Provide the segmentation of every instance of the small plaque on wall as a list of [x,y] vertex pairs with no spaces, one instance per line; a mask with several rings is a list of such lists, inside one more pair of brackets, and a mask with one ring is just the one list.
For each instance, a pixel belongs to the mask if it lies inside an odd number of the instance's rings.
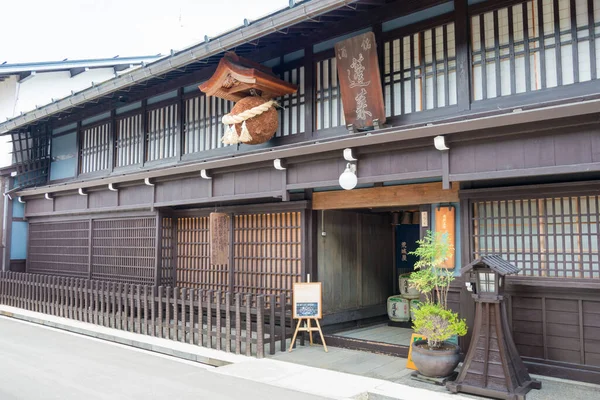
[[339,42],[335,44],[335,49],[338,77],[340,84],[345,119],[347,124],[351,124],[358,129],[362,129],[375,126],[373,120],[377,120],[380,126],[386,121],[383,95],[377,53],[375,36],[373,32],[368,32]]
[[211,213],[209,218],[210,226],[210,261],[212,265],[223,265],[229,263],[229,246],[230,234],[229,230],[230,226],[229,219],[229,215],[222,213]]

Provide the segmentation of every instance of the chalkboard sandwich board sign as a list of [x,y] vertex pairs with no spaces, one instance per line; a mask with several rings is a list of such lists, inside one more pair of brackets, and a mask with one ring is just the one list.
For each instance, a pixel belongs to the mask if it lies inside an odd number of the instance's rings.
[[322,319],[322,286],[321,282],[314,282],[312,283],[294,283],[293,288],[293,319],[306,318],[311,318]]
[[[312,332],[318,332],[320,336],[325,352],[328,351],[322,331],[319,322],[322,317],[322,287],[321,282],[308,282],[306,283],[293,283],[293,295],[292,306],[293,318],[298,320],[289,350],[291,352],[294,346],[298,332],[308,332],[311,346],[313,343],[313,337]],[[316,325],[315,327],[311,326],[313,321]],[[304,321],[305,327],[301,326]],[[307,278],[310,281],[310,277]]]

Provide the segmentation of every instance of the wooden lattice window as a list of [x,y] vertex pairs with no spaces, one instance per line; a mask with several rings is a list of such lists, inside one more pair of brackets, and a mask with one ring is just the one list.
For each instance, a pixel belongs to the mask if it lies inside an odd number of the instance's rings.
[[287,70],[280,74],[281,78],[285,81],[292,83],[298,86],[298,92],[289,94],[276,99],[282,107],[278,110],[279,116],[279,127],[276,136],[281,137],[290,136],[305,132],[305,82],[304,67],[301,66]]
[[161,250],[160,281],[160,285],[171,286],[176,286],[173,280],[174,256],[174,238],[175,226],[174,228],[175,219],[171,217],[163,217],[161,220]]
[[499,255],[521,268],[520,274],[525,276],[567,278],[583,278],[600,279],[599,252],[600,235],[599,196],[579,196],[577,197],[560,197],[495,201],[479,201],[473,203],[473,257],[495,254]]
[[211,264],[210,255],[210,232],[209,217],[182,217],[177,219],[177,286],[227,291],[229,290],[229,264],[219,265]]
[[92,279],[138,284],[155,284],[156,254],[156,217],[143,217],[141,218],[93,220],[92,245]]
[[386,116],[396,116],[453,105],[457,104],[456,75],[456,59],[454,23],[449,23],[409,35],[403,35],[384,42],[384,89]]
[[92,172],[105,170],[110,167],[109,159],[111,135],[111,123],[105,123],[84,129],[83,129],[81,137],[80,162],[80,173],[83,174]]
[[40,186],[47,183],[48,175],[48,169],[51,157],[50,150],[50,135],[45,127],[37,127],[25,130],[17,131],[11,133],[13,153],[13,163],[17,170],[18,175],[15,177],[14,187],[24,188],[34,186]]
[[176,147],[179,143],[178,138],[179,131],[178,122],[178,104],[169,105],[154,109],[147,112],[147,136],[146,134],[147,146],[146,161],[152,161],[175,157],[177,153]]
[[27,272],[32,273],[81,278],[87,278],[89,274],[89,220],[79,221],[58,222],[46,223],[29,223],[29,237],[28,262]]
[[333,57],[316,63],[316,79],[315,108],[314,106],[316,130],[331,128],[346,124],[345,123],[337,73],[337,67],[336,58]]
[[141,154],[143,149],[142,147],[143,139],[142,118],[142,114],[139,114],[131,116],[117,119],[116,124],[116,140],[115,145],[116,149],[115,166],[119,167],[138,164],[142,162]]
[[600,72],[600,0],[532,0],[526,2],[473,16],[471,22],[473,100],[479,100],[526,92],[597,79]]
[[221,140],[224,133],[224,126],[221,121],[223,116],[229,112],[233,106],[233,102],[218,98],[213,96],[208,98],[204,95],[190,98],[185,101],[184,132],[183,136],[184,144],[184,154],[188,154],[225,147]]
[[293,283],[301,280],[302,241],[301,234],[301,212],[296,212],[242,215],[235,216],[234,229],[234,291],[246,293],[278,294],[285,293],[290,301]]

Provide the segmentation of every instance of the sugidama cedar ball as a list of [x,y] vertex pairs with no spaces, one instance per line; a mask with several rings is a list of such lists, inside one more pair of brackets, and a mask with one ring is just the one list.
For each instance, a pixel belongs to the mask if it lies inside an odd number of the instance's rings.
[[[275,107],[273,107],[259,115],[246,120],[246,126],[252,138],[252,141],[244,142],[246,144],[260,144],[272,139],[278,128],[278,115]],[[235,104],[230,113],[233,116],[260,105],[268,101],[262,98],[254,96],[249,96],[240,100]],[[242,127],[242,123],[234,125],[238,136],[241,135]]]

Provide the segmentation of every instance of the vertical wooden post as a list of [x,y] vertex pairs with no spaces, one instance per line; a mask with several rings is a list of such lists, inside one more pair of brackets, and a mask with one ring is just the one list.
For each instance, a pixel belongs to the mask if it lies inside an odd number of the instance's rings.
[[264,358],[264,299],[264,295],[258,295],[256,303],[257,317],[256,327],[257,327],[256,331],[257,339],[256,338],[257,344],[257,358]]
[[203,336],[203,302],[204,290],[200,289],[198,293],[198,301],[197,299],[198,307],[198,345],[203,346],[204,337]]
[[246,350],[245,352],[246,356],[251,356],[252,333],[251,309],[252,297],[249,293],[245,296],[246,300],[246,322],[245,326],[246,330]]
[[234,293],[235,275],[235,253],[234,255],[235,247],[235,231],[234,233],[235,225],[235,214],[231,213],[230,216],[230,224],[229,255],[229,292]]
[[154,285],[157,286],[161,285],[162,269],[161,270],[162,264],[162,223],[163,217],[160,212],[157,212],[156,215],[155,243],[155,262],[154,275],[155,273]]
[[[454,4],[455,22],[456,63],[457,106],[459,112],[469,110],[471,101],[471,91],[470,70],[471,66],[469,58],[469,21],[467,0],[455,0]],[[486,68],[484,64],[482,68]],[[484,80],[484,87],[486,83]]]
[[231,352],[231,297],[232,293],[230,292],[226,292],[225,295],[225,303],[226,315],[225,319],[226,329],[226,350],[227,352]]
[[235,329],[236,333],[235,340],[236,354],[240,354],[241,352],[241,297],[241,293],[235,293]]
[[[92,279],[93,273],[92,275],[93,267],[93,247],[92,243],[93,239],[93,219],[89,217],[88,222],[88,229],[89,227],[88,236],[88,279]],[[88,197],[90,196],[85,196]]]
[[217,350],[221,350],[222,341],[221,328],[221,311],[222,293],[219,289],[216,292],[216,301],[215,299],[216,307],[216,333],[217,333],[216,337],[217,341],[216,344],[216,348]]
[[313,53],[313,46],[307,46],[304,48],[305,54],[304,59],[305,89],[304,87],[305,96],[304,94],[305,102],[305,124],[304,122],[305,130],[305,137],[308,138],[312,137],[314,130],[314,100],[315,96],[314,91],[316,82],[314,76],[315,67]]
[[210,290],[207,293],[207,346],[208,348],[212,348],[212,308],[213,292],[214,291]]

